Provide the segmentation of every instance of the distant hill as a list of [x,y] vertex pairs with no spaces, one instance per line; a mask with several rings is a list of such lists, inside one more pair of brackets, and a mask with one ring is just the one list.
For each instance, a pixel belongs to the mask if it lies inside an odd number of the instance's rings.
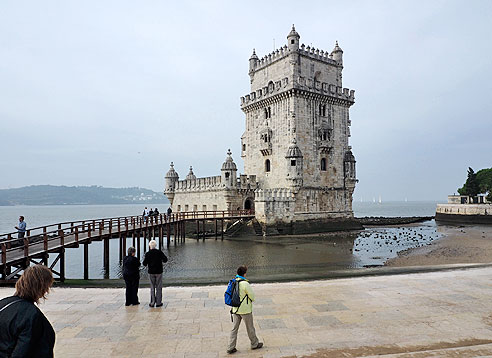
[[0,206],[27,205],[48,205],[105,204],[120,204],[169,203],[168,199],[163,194],[147,189],[135,187],[131,188],[108,188],[100,186],[70,186],[37,185],[11,189],[0,189]]

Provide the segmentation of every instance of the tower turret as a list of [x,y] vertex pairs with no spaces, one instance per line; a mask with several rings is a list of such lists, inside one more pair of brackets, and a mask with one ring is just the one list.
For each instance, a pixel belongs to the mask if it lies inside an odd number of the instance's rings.
[[288,168],[287,179],[291,182],[291,186],[298,190],[302,186],[303,180],[303,154],[298,146],[295,138],[293,138],[292,143],[289,147],[285,156],[287,163]]
[[227,153],[227,156],[222,166],[221,170],[222,182],[225,184],[226,188],[231,188],[235,187],[237,179],[237,167],[233,160],[232,155],[231,157],[232,151],[231,153],[230,148]]
[[187,176],[186,175],[186,180],[196,180],[196,176],[195,176],[191,165],[189,171],[189,172]]
[[331,58],[337,62],[337,64],[342,65],[343,65],[343,50],[339,47],[338,42],[337,40],[335,46],[330,55]]
[[293,24],[290,32],[287,37],[288,42],[288,46],[289,50],[293,51],[297,51],[299,49],[299,45],[300,35],[296,32],[295,27]]
[[356,162],[355,158],[351,150],[349,149],[346,153],[345,151],[344,160],[344,173],[345,179],[354,180],[356,180],[356,170],[355,166]]
[[174,170],[174,166],[173,162],[171,162],[169,171],[166,173],[165,180],[165,188],[164,193],[167,197],[172,205],[175,193],[175,185],[178,180],[179,180],[179,176],[177,172]]
[[259,60],[255,52],[255,49],[253,49],[253,52],[249,60],[249,74],[251,75],[257,67],[258,61]]

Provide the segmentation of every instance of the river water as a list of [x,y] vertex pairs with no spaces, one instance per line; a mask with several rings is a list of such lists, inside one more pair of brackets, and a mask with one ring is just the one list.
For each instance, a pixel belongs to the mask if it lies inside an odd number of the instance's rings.
[[[163,248],[164,253],[169,257],[169,261],[164,267],[165,281],[178,283],[195,282],[225,282],[241,263],[249,267],[248,275],[252,279],[261,277],[273,280],[289,278],[295,279],[330,276],[330,272],[351,268],[361,268],[381,265],[388,259],[396,256],[399,251],[428,244],[441,237],[433,220],[421,224],[403,227],[372,228],[359,232],[302,236],[275,237],[227,238],[223,240],[208,239],[204,241],[187,238],[185,242]],[[28,227],[40,226],[65,221],[133,215],[140,214],[143,210],[143,205],[69,205],[65,206],[28,206],[0,207],[0,233],[12,232],[20,214],[25,216]],[[386,202],[381,203],[363,202],[354,202],[353,207],[355,216],[430,216],[434,215],[437,202]],[[66,250],[66,274],[68,278],[83,278],[82,247]],[[103,278],[102,242],[93,242],[89,247],[89,278]],[[121,272],[118,254],[118,240],[110,240],[110,278],[121,278]],[[159,209],[163,213],[168,206],[162,205]],[[131,246],[132,240],[127,238],[127,247]],[[141,276],[146,276],[144,269]]]

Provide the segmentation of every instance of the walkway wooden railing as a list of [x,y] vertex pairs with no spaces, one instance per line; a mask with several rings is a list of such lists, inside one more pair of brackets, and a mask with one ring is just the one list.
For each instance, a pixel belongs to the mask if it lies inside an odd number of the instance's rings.
[[[184,240],[185,230],[185,221],[196,221],[197,227],[197,235],[200,235],[200,221],[203,229],[206,221],[215,220],[215,231],[216,237],[218,232],[218,222],[221,221],[221,236],[223,237],[224,220],[230,220],[253,217],[254,213],[250,210],[237,210],[235,211],[204,211],[180,212],[169,215],[161,214],[149,217],[137,216],[116,217],[65,222],[31,228],[26,231],[24,238],[19,240],[17,231],[0,235],[0,266],[2,270],[2,277],[4,281],[13,279],[32,262],[37,264],[41,263],[47,265],[49,252],[59,254],[50,267],[63,281],[65,274],[64,270],[65,262],[64,252],[66,248],[77,247],[82,244],[84,245],[84,278],[88,279],[88,245],[93,241],[104,240],[104,267],[109,269],[109,238],[120,238],[120,260],[126,251],[126,237],[132,237],[139,242],[140,238],[159,238],[159,247],[163,246],[163,239],[165,234],[168,247],[172,236],[175,243],[179,240]],[[59,271],[53,269],[60,260]]]

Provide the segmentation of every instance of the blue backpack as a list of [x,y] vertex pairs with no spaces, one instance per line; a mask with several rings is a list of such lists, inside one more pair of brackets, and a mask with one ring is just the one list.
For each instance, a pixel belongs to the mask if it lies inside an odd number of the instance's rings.
[[234,278],[229,281],[228,286],[225,292],[224,296],[225,304],[232,307],[238,307],[241,305],[242,301],[240,300],[239,287],[239,282],[244,281],[246,280],[241,279],[237,280]]

